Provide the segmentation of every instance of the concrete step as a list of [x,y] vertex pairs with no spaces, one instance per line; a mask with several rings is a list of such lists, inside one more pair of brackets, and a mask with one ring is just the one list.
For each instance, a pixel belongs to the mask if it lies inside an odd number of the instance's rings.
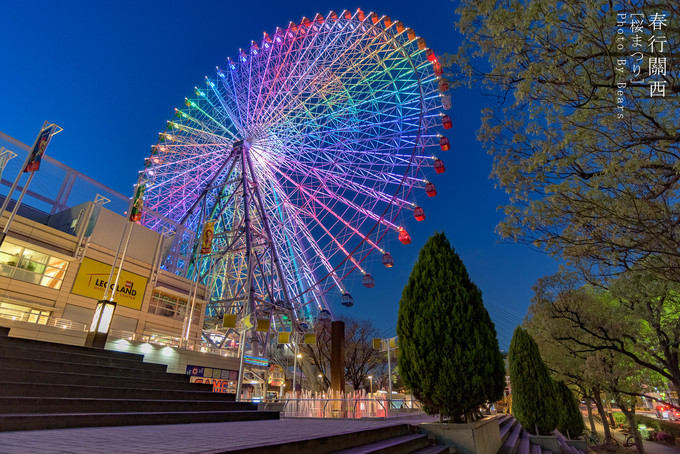
[[521,436],[520,436],[518,444],[516,451],[517,454],[530,454],[531,448],[530,440],[528,432],[526,430],[522,430]]
[[450,451],[449,447],[444,445],[434,444],[436,445],[431,445],[427,447],[422,448],[412,452],[411,454],[448,454]]
[[123,356],[104,354],[98,354],[102,350],[89,349],[82,351],[64,351],[44,350],[22,344],[16,345],[9,345],[0,343],[0,357],[5,358],[32,359],[38,361],[42,360],[53,361],[62,361],[77,364],[109,366],[110,367],[139,368],[145,370],[165,372],[168,366],[160,364],[144,363],[142,355],[135,355]]
[[505,418],[499,428],[500,432],[501,443],[504,443],[505,441],[519,423],[514,417]]
[[35,414],[8,414],[0,415],[0,431],[14,431],[54,429],[84,427],[122,426],[127,425],[185,424],[194,423],[239,421],[266,420],[272,420],[279,419],[279,412],[257,411],[216,411],[208,412],[187,411],[183,412],[141,412],[107,413]]
[[0,336],[0,346],[11,346],[27,348],[42,351],[69,352],[79,354],[93,355],[106,357],[143,361],[143,355],[131,353],[99,349],[90,347],[62,344],[51,342],[40,341],[15,337],[6,337]]
[[111,413],[144,412],[228,411],[256,411],[257,406],[249,403],[214,400],[167,400],[145,399],[78,398],[44,397],[0,397],[0,407],[2,414],[12,413],[17,414],[37,413],[41,414],[54,413]]
[[397,424],[395,425],[360,431],[336,435],[326,436],[305,440],[276,444],[268,444],[240,449],[228,450],[228,454],[269,454],[273,453],[282,454],[326,454],[367,444],[396,437],[407,435],[411,433],[411,427],[407,424]]
[[519,443],[520,438],[523,430],[522,426],[515,420],[515,423],[511,430],[505,439],[502,438],[502,444],[497,454],[516,454]]
[[335,454],[409,454],[415,450],[424,448],[430,446],[430,441],[426,434],[415,433],[391,438],[350,448],[332,452]]
[[46,382],[41,383],[35,382],[16,382],[0,381],[0,397],[30,397],[54,397],[107,398],[122,399],[120,398],[136,399],[140,398],[151,399],[178,400],[189,400],[193,399],[202,400],[235,401],[235,394],[214,393],[209,389],[205,389],[201,386],[197,389],[164,389],[136,387],[129,387],[133,384],[118,387],[57,384]]
[[120,377],[113,375],[107,375],[83,373],[74,373],[66,370],[62,371],[28,370],[4,367],[0,367],[0,382],[11,381],[18,381],[42,383],[48,382],[57,384],[74,385],[91,385],[95,383],[101,386],[114,387],[140,387],[158,389],[178,389],[202,391],[212,391],[212,384],[202,384],[190,383],[190,376],[166,373],[159,377],[153,378],[142,375],[138,377]]
[[67,370],[73,373],[78,373],[113,376],[134,378],[142,376],[149,378],[157,378],[161,379],[167,374],[164,370],[160,370],[156,367],[152,368],[146,368],[142,366],[132,368],[130,367],[122,367],[117,365],[111,366],[86,364],[74,363],[66,361],[56,361],[41,359],[9,357],[0,355],[0,365],[4,368],[8,368],[21,369],[27,371],[41,370],[42,371],[63,371]]

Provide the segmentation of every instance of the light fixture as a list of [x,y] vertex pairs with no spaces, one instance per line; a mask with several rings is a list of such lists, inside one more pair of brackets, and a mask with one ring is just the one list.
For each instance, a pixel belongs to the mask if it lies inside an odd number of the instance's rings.
[[96,305],[94,314],[86,340],[85,346],[104,349],[108,335],[111,323],[116,306],[115,301],[99,300]]

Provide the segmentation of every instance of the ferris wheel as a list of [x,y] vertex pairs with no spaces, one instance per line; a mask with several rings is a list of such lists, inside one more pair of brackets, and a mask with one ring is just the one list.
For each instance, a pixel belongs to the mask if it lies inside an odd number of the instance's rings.
[[[436,187],[427,177],[444,171],[444,164],[435,154],[450,149],[449,140],[439,132],[452,126],[450,117],[440,111],[452,107],[442,67],[423,39],[397,20],[360,11],[305,18],[254,41],[198,86],[160,135],[141,174],[146,183],[144,224],[159,231],[164,227],[177,232],[165,268],[199,280],[209,287],[208,319],[218,320],[228,313],[268,318],[275,324],[313,322],[319,315],[328,316],[337,300],[348,306],[354,302],[345,282],[358,278],[368,288],[375,286],[367,263],[390,267],[395,263],[385,245],[411,242],[406,223],[426,219],[417,199],[436,195]],[[212,245],[201,253],[201,237],[206,222],[213,222]],[[292,317],[276,318],[274,314],[278,308]]]

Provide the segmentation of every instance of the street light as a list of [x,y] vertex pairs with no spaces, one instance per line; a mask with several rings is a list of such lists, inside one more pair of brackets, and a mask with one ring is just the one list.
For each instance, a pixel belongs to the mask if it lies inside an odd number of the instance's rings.
[[373,394],[372,387],[372,380],[373,376],[371,375],[369,375],[368,378],[370,381],[370,386],[371,394]]
[[302,358],[302,354],[301,353],[297,353],[298,344],[296,342],[295,347],[295,349],[296,353],[294,359],[293,381],[292,391],[293,393],[293,398],[297,397],[296,396],[296,389],[297,367],[297,360]]

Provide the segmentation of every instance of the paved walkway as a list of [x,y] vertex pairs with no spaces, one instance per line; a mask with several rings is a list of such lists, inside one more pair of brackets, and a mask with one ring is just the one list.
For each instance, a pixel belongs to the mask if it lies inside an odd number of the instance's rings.
[[384,420],[296,419],[170,425],[81,428],[32,431],[0,432],[0,454],[36,454],[71,453],[75,454],[118,453],[142,453],[146,454],[163,453],[200,453],[303,440],[398,424],[437,421],[437,417],[419,417]]
[[[647,454],[676,454],[680,453],[680,449],[671,447],[654,442],[645,440],[643,440],[643,445],[644,449]],[[613,436],[620,442],[622,447],[626,438],[622,433],[617,430],[612,429],[611,431]],[[595,419],[595,426],[602,441],[604,438],[604,427]],[[585,420],[586,428],[590,429],[590,424],[586,415]]]

